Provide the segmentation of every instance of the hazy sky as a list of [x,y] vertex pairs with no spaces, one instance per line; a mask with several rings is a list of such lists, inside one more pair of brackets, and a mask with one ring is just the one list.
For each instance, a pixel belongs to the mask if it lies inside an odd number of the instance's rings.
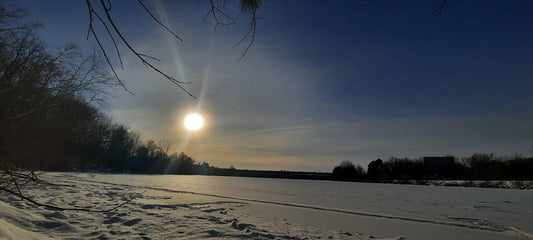
[[[158,27],[135,1],[113,1],[112,14],[125,35],[137,49],[162,60],[155,63],[180,80],[193,82],[186,87],[199,99],[194,100],[177,87],[144,66],[122,46],[125,69],[118,71],[134,96],[119,88],[115,89],[108,110],[116,121],[142,133],[143,139],[167,139],[174,144],[173,151],[184,151],[198,161],[206,161],[215,166],[255,169],[330,171],[339,161],[348,160],[364,166],[377,158],[451,155],[463,157],[476,153],[514,154],[533,155],[533,25],[533,1],[449,1],[440,17],[434,15],[439,0],[397,1],[388,11],[389,1],[379,1],[367,7],[357,8],[363,1],[265,1],[259,10],[255,43],[242,61],[237,61],[248,42],[232,48],[247,32],[249,19],[242,15],[235,25],[215,27],[201,20],[208,8],[191,1],[146,1],[147,6],[183,38],[183,42],[178,41]],[[51,45],[75,43],[87,51],[97,47],[92,37],[87,42],[88,12],[84,1],[20,1],[33,18],[47,25],[40,35]],[[206,127],[200,131],[189,134],[182,126],[183,115],[196,110],[206,118]],[[115,53],[112,60],[119,66]],[[109,53],[113,51],[107,40]]]

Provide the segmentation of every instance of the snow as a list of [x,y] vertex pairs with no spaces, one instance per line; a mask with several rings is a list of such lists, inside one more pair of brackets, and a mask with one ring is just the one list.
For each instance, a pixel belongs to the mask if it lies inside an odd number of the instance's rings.
[[90,174],[79,173],[44,173],[41,177],[49,181],[62,184],[62,186],[38,185],[28,185],[23,189],[26,194],[43,203],[66,207],[90,208],[94,210],[109,209],[126,200],[137,197],[132,201],[106,214],[76,211],[59,211],[35,205],[4,193],[0,194],[0,239],[81,239],[196,239],[200,238],[221,239],[533,239],[533,190],[464,188],[450,187],[297,180],[202,176],[147,175]]
[[0,239],[29,239],[27,240],[36,239],[50,239],[42,234],[30,231],[25,229],[31,227],[28,223],[33,220],[34,221],[40,217],[36,216],[31,216],[31,213],[27,213],[15,207],[9,205],[3,202],[0,202],[1,217],[0,220]]

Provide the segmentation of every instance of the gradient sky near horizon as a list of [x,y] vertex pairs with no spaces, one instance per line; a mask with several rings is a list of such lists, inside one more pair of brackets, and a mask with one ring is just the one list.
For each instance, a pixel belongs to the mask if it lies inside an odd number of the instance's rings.
[[[242,61],[237,61],[247,43],[231,48],[247,33],[249,19],[242,15],[235,25],[215,27],[201,20],[208,10],[196,1],[146,1],[147,6],[184,39],[177,41],[155,24],[136,1],[113,1],[112,14],[125,35],[138,50],[161,59],[157,65],[180,80],[193,82],[185,87],[199,98],[194,100],[177,87],[147,68],[121,46],[125,70],[117,70],[135,96],[119,88],[114,90],[107,109],[116,122],[122,123],[141,133],[143,139],[168,139],[173,145],[173,151],[183,151],[198,161],[205,161],[215,166],[248,169],[331,171],[340,161],[349,160],[364,166],[378,158],[452,155],[463,158],[474,153],[494,153],[498,155],[533,155],[533,1],[449,1],[440,17],[434,14],[440,0],[398,1],[389,9],[389,1],[378,1],[364,8],[357,8],[366,1],[265,1],[259,10],[255,42]],[[23,0],[18,3],[28,10],[31,19],[44,23],[46,27],[40,31],[42,38],[51,46],[73,42],[86,51],[98,48],[93,38],[86,40],[88,21],[87,9],[84,1],[49,1]],[[206,127],[197,132],[188,133],[181,124],[185,114],[196,110],[206,118]],[[114,52],[109,41],[105,44],[110,53]],[[112,54],[113,61],[119,66],[116,55]]]

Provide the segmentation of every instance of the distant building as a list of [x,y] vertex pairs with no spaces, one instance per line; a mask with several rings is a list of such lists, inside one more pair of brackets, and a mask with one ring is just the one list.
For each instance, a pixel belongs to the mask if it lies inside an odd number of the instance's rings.
[[429,170],[430,171],[438,171],[446,169],[449,169],[453,167],[455,163],[455,160],[453,156],[446,156],[444,157],[423,157],[423,162],[425,169]]

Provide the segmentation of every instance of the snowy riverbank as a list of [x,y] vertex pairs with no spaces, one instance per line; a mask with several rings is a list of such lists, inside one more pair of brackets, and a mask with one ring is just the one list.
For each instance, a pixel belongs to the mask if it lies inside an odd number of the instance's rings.
[[525,190],[529,190],[533,189],[533,181],[521,180],[394,180],[386,183],[401,184],[428,185],[433,186],[459,187],[465,187],[488,188],[514,189]]
[[[136,197],[133,201],[111,212],[97,213],[74,211],[59,211],[35,205],[4,193],[0,194],[0,239],[45,239],[49,238],[72,239],[307,239],[429,239],[481,239],[533,239],[523,219],[530,219],[533,214],[530,203],[533,198],[532,191],[493,189],[476,189],[360,183],[335,183],[336,189],[328,188],[333,182],[326,181],[280,180],[220,177],[184,176],[161,176],[65,173],[44,173],[41,178],[66,186],[36,185],[26,185],[23,191],[29,196],[43,203],[57,206],[90,208],[94,210],[109,209],[126,200]],[[477,195],[481,195],[485,202],[471,202]],[[465,191],[473,196],[462,196],[453,192]],[[473,207],[465,210],[458,202]],[[359,189],[346,193],[345,189]],[[449,197],[454,195],[459,201]],[[446,198],[438,194],[447,194]]]
[[75,174],[45,174],[44,178],[52,182],[69,185],[67,186],[29,185],[23,190],[27,195],[43,203],[63,207],[79,207],[100,210],[108,209],[128,199],[136,197],[133,201],[113,211],[104,213],[96,213],[76,211],[58,211],[37,206],[27,201],[22,201],[17,197],[4,194],[0,195],[0,239],[43,239],[52,238],[75,239],[193,239],[201,238],[260,239],[318,239],[322,238],[345,239],[371,239],[375,236],[364,236],[358,233],[321,229],[295,224],[283,219],[264,219],[250,216],[246,209],[247,203],[222,199],[215,197],[185,193],[163,191],[152,189],[148,191],[140,187],[99,183],[82,178]]

